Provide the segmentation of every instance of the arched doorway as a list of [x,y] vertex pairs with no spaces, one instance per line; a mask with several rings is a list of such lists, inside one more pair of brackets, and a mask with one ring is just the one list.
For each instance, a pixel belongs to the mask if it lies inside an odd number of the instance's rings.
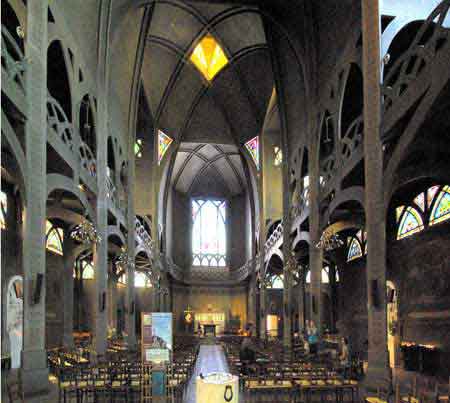
[[398,298],[397,291],[393,282],[387,280],[386,284],[387,292],[387,339],[389,359],[390,367],[393,368],[396,366],[398,359],[399,334],[398,323]]
[[9,340],[11,363],[11,368],[13,369],[21,367],[21,353],[23,345],[23,281],[22,277],[17,275],[12,277],[8,283],[7,294],[7,329]]

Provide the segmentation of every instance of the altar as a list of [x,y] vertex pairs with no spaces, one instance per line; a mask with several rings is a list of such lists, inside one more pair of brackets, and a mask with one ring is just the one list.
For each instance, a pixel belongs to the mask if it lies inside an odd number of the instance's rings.
[[215,337],[216,335],[216,324],[205,324],[207,323],[203,324],[203,332],[204,336],[211,336]]
[[195,329],[201,329],[205,335],[209,332],[213,332],[215,337],[217,335],[223,334],[225,330],[225,313],[221,312],[207,312],[203,313],[195,313]]

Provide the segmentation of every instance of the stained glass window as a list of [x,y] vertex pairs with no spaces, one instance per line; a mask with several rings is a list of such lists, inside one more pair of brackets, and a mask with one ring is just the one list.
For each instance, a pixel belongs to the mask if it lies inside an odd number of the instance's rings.
[[118,283],[121,284],[126,285],[127,283],[127,275],[128,274],[124,273],[118,278]]
[[143,143],[142,139],[137,139],[134,145],[134,151],[135,157],[140,158],[142,157],[143,149]]
[[284,278],[283,274],[279,275],[272,275],[269,279],[267,288],[274,289],[283,289],[284,287]]
[[93,262],[84,260],[81,262],[82,272],[82,279],[87,280],[94,279],[94,268],[92,263]]
[[435,199],[430,217],[430,225],[432,225],[441,222],[450,218],[450,186],[444,186]]
[[54,253],[59,255],[63,255],[63,246],[62,248],[64,234],[62,229],[54,227],[48,219],[46,222],[46,249]]
[[405,209],[405,206],[400,206],[396,208],[396,218],[397,222],[398,222],[402,214],[404,209]]
[[276,146],[275,148],[274,146],[274,164],[276,167],[281,166],[283,159],[282,151],[281,148]]
[[151,288],[152,286],[150,279],[146,273],[142,272],[135,272],[134,283],[135,287],[142,288]]
[[168,136],[163,132],[160,130],[158,130],[158,164],[159,166],[163,158],[169,147],[173,141],[173,139]]
[[7,196],[5,192],[1,191],[0,194],[0,228],[2,229],[6,229],[6,223],[7,203]]
[[355,237],[351,237],[348,241],[349,246],[348,251],[347,258],[347,262],[349,262],[358,258],[362,257],[362,249],[360,241],[356,238]]
[[255,164],[257,169],[259,170],[259,136],[257,136],[246,142],[244,146],[247,150],[252,158]]
[[228,60],[224,52],[221,47],[212,35],[207,34],[196,46],[190,57],[191,62],[193,63],[208,81],[212,81],[219,71],[228,64]]
[[427,202],[428,208],[430,208],[433,200],[439,188],[440,187],[436,185],[429,188],[427,192]]
[[[329,269],[330,268],[326,267],[322,269],[321,278],[322,283],[324,284],[328,284],[329,282]],[[310,269],[306,275],[306,276],[305,280],[307,284],[310,284],[311,282],[311,273]],[[337,270],[336,273],[336,281],[339,282],[339,276]]]
[[403,212],[400,217],[400,221],[397,234],[397,239],[403,238],[418,232],[422,230],[424,226],[422,217],[416,208],[408,206]]
[[423,213],[425,210],[425,197],[424,193],[420,193],[419,196],[418,194],[414,200],[414,201],[416,204],[421,210]]
[[192,199],[192,217],[193,221],[192,238],[192,242],[193,266],[202,266],[221,267],[226,266],[226,202],[222,200],[218,200]]

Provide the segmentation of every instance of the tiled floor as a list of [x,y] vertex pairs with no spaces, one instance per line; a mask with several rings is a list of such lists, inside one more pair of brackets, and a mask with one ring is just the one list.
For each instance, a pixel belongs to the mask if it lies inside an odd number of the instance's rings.
[[196,403],[196,378],[201,373],[205,375],[212,372],[228,372],[228,367],[222,347],[218,345],[201,345],[194,372],[188,386],[184,401],[184,403]]

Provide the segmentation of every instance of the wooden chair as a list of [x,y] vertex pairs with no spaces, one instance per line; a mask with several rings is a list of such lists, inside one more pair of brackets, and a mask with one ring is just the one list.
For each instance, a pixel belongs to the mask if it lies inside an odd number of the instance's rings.
[[418,394],[417,377],[416,375],[415,375],[410,385],[409,384],[409,389],[407,393],[403,394],[401,393],[399,384],[397,382],[396,389],[396,394],[398,388],[399,399],[399,403],[420,403]]
[[79,392],[77,387],[76,370],[74,367],[60,366],[58,370],[58,401],[65,403],[75,398],[78,403],[80,400]]
[[384,387],[378,387],[377,390],[377,395],[375,396],[370,397],[366,397],[365,402],[368,403],[388,403],[389,399],[390,391],[388,388]]
[[434,391],[434,395],[433,397],[436,402],[437,403],[446,403],[450,402],[450,376],[448,384],[442,385],[441,385],[437,382],[436,382]]

